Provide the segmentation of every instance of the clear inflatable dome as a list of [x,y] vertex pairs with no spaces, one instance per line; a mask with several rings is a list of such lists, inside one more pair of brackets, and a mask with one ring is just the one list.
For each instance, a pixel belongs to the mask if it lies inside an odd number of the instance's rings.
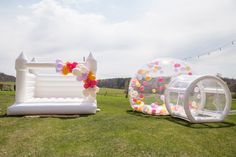
[[192,71],[189,65],[183,61],[177,59],[169,58],[160,58],[148,63],[141,68],[137,70],[137,72],[130,82],[129,89],[129,93],[130,103],[133,110],[153,115],[167,115],[169,114],[166,108],[165,97],[164,93],[168,85],[172,78],[178,76],[182,74],[188,75],[192,75]]
[[166,91],[166,106],[169,112],[172,116],[184,119],[189,121],[193,123],[212,122],[218,122],[223,121],[225,116],[228,114],[231,107],[231,95],[227,85],[221,79],[214,76],[186,76],[182,75],[177,77],[171,81]]

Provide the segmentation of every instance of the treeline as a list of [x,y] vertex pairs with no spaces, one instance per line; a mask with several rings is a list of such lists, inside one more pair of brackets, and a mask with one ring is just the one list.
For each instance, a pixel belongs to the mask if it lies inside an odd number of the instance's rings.
[[[129,84],[130,78],[114,78],[112,79],[106,79],[98,80],[98,85],[99,87],[108,88],[125,89]],[[236,79],[228,78],[222,78],[227,84],[231,92],[236,93]]]
[[2,73],[0,73],[0,82],[15,82],[16,78],[13,76]]
[[227,84],[229,88],[233,95],[233,98],[236,98],[236,79],[228,78],[222,78]]
[[[98,80],[98,85],[99,87],[108,88],[125,89],[129,86],[129,83],[131,78],[114,78],[110,79],[104,79]],[[232,93],[236,93],[236,79],[231,78],[221,77],[227,84],[229,88]],[[13,76],[2,73],[0,73],[0,82],[15,82],[16,78]]]
[[129,82],[131,78],[114,78],[110,79],[104,79],[98,80],[98,85],[99,87],[108,88],[124,89],[126,89],[128,87],[129,83]]

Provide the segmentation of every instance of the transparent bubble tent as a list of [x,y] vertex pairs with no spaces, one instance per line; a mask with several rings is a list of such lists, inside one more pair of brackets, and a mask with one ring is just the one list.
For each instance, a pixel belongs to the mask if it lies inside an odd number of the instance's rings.
[[229,113],[231,106],[231,95],[227,85],[219,78],[214,76],[203,76],[191,75],[193,76],[185,75],[181,75],[176,77],[169,83],[168,87],[165,92],[166,107],[171,116],[179,118],[184,119],[192,123],[213,122],[219,122],[223,121],[225,116]]
[[141,112],[146,114],[155,115],[169,115],[169,114],[166,108],[165,97],[164,93],[169,83],[172,78],[183,74],[188,75],[192,75],[192,71],[190,66],[184,61],[172,58],[159,58],[150,62],[149,62],[143,66],[139,69],[137,71],[133,78],[131,79],[129,87],[129,92],[130,104],[134,111]]

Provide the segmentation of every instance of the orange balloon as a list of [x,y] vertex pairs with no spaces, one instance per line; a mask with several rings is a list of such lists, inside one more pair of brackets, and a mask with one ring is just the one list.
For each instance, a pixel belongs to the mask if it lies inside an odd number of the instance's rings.
[[138,69],[138,74],[142,74],[141,75],[145,74],[146,71],[144,69],[140,69],[139,71]]
[[136,102],[137,104],[141,104],[143,102],[141,100],[137,100]]
[[89,75],[89,79],[93,81],[96,80],[96,76],[93,74],[91,75]]
[[88,79],[92,81],[96,80],[96,77],[92,71],[90,71],[88,75]]
[[66,65],[64,65],[62,71],[63,75],[67,75],[69,72],[69,70]]
[[152,79],[150,75],[146,75],[146,81],[150,81]]

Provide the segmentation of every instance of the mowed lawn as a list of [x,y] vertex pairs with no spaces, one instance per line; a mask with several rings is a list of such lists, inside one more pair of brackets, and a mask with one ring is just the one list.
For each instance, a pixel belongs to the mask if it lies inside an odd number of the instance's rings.
[[[26,156],[53,156],[57,157],[64,156],[68,157],[75,156],[96,156],[107,157],[122,156],[126,157],[135,156],[151,156],[155,157],[164,156],[172,157],[180,156],[187,157],[191,156],[202,157],[206,156],[219,157],[236,156],[236,115],[231,115],[226,118],[225,122],[221,123],[191,124],[185,121],[167,116],[150,116],[139,113],[132,112],[128,100],[124,96],[123,90],[115,90],[103,89],[98,97],[98,104],[101,111],[95,115],[85,116],[77,118],[37,118],[15,117],[9,117],[5,115],[7,107],[14,102],[14,92],[0,92],[0,157],[10,156],[15,156],[19,157]],[[235,100],[233,105],[236,106]]]

